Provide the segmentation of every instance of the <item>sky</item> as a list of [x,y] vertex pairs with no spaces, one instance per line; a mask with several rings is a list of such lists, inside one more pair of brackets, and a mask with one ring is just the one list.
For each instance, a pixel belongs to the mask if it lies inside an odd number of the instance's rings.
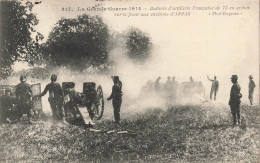
[[[131,26],[135,26],[151,35],[152,41],[157,47],[155,56],[160,56],[156,58],[161,58],[160,62],[164,65],[159,68],[166,72],[170,65],[174,65],[174,68],[178,70],[185,70],[191,73],[200,71],[203,74],[207,73],[211,74],[213,73],[217,75],[223,74],[223,67],[225,67],[225,71],[231,73],[240,73],[240,71],[247,71],[256,75],[258,74],[259,58],[259,49],[258,44],[259,42],[258,27],[259,29],[258,14],[259,9],[256,1],[254,2],[246,1],[239,3],[235,3],[231,1],[227,1],[220,5],[219,2],[207,1],[198,1],[194,4],[189,1],[145,1],[141,2],[133,1],[107,1],[103,2],[103,7],[122,7],[135,6],[148,7],[165,6],[222,6],[226,5],[233,6],[249,6],[251,10],[245,10],[242,16],[209,16],[207,12],[202,12],[192,11],[192,16],[180,17],[154,17],[150,16],[146,17],[122,17],[114,16],[112,12],[86,12],[75,11],[78,6],[84,8],[93,6],[102,2],[91,1],[71,0],[60,1],[54,0],[47,0],[38,5],[35,5],[34,10],[40,22],[37,28],[44,36],[46,40],[50,31],[56,22],[63,17],[68,18],[74,18],[79,14],[101,15],[105,23],[107,23],[111,30],[120,31],[124,31]],[[74,11],[62,11],[62,8],[67,8],[71,7]],[[249,64],[244,65],[245,61]],[[157,12],[155,11],[147,11],[150,12]]]
[[[120,49],[116,49],[110,52],[111,57],[118,62],[121,67],[117,72],[129,86],[129,91],[134,90],[136,83],[143,84],[149,79],[154,80],[157,76],[161,76],[163,83],[168,76],[175,76],[178,81],[187,81],[189,76],[193,76],[194,80],[198,80],[203,81],[204,85],[209,89],[211,84],[206,78],[208,74],[212,79],[215,74],[220,82],[220,89],[224,95],[228,95],[231,85],[230,78],[233,73],[239,75],[239,82],[242,88],[242,92],[247,96],[248,76],[253,75],[257,85],[257,90],[259,90],[258,84],[259,78],[259,6],[257,0],[245,0],[235,1],[229,0],[225,1],[199,0],[194,1],[186,0],[174,0],[176,1],[164,0],[155,1],[147,0],[142,1],[130,0],[126,1],[116,0],[105,1],[65,0],[61,1],[55,0],[45,0],[34,7],[33,11],[37,16],[39,23],[36,29],[45,36],[45,42],[49,33],[57,21],[63,17],[68,18],[74,18],[78,15],[85,14],[102,16],[104,22],[109,26],[110,30],[121,32],[126,31],[129,27],[134,26],[149,34],[154,45],[152,53],[152,59],[144,66],[138,66],[119,56],[123,53]],[[238,16],[215,16],[209,15],[212,11],[204,11],[192,10],[190,16],[169,16],[165,17],[159,16],[131,16],[133,17],[114,16],[115,12],[76,11],[78,7],[85,8],[92,7],[99,4],[99,7],[112,7],[116,8],[127,7],[141,7],[143,12],[156,13],[164,11],[149,10],[152,7],[187,6],[193,8],[194,6],[199,7],[215,6],[242,7],[249,7],[249,9],[238,11],[229,10],[228,12],[238,12],[243,14]],[[69,8],[74,11],[62,11],[62,8]],[[132,83],[134,77],[140,79]],[[135,10],[130,12],[137,13]]]

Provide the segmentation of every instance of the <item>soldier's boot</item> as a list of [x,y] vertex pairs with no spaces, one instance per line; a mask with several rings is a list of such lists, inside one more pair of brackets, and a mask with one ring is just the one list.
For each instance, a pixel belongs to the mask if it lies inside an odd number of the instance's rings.
[[69,123],[67,123],[65,117],[62,117],[62,120],[61,120],[63,124],[69,125]]
[[250,104],[253,105],[253,102],[251,101],[253,101],[250,97]]
[[242,124],[241,123],[240,118],[240,114],[237,114],[237,117],[238,125]]
[[34,123],[31,119],[31,117],[28,117],[28,124],[34,124]]
[[234,113],[232,113],[233,119],[233,126],[237,125],[236,124],[236,114]]

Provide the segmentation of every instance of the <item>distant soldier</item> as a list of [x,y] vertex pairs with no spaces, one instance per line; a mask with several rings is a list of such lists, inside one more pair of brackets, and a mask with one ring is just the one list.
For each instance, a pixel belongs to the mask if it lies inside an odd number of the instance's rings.
[[146,93],[152,93],[153,91],[153,84],[151,80],[149,80],[146,84],[145,89]]
[[248,97],[251,105],[253,105],[253,97],[254,89],[256,86],[253,80],[253,76],[251,74],[249,77],[249,87],[248,85],[249,89],[249,96]]
[[25,75],[21,75],[20,78],[20,83],[16,86],[16,90],[15,92],[18,104],[18,120],[19,122],[22,117],[24,111],[25,113],[26,111],[28,119],[28,123],[30,124],[32,123],[31,119],[32,115],[32,93],[31,86],[27,83],[26,82],[26,77]]
[[208,80],[212,82],[210,94],[210,98],[212,101],[212,96],[214,93],[214,100],[216,100],[216,96],[219,88],[219,83],[217,79],[216,81],[216,76],[214,76],[214,80],[210,79],[207,75]]
[[190,78],[190,82],[194,82],[194,81],[192,76],[190,76],[189,80]]
[[233,84],[232,88],[231,86],[230,97],[229,103],[231,110],[231,111],[233,118],[233,125],[237,125],[236,124],[237,121],[239,125],[240,123],[240,105],[241,101],[240,98],[242,98],[242,94],[240,92],[241,89],[240,86],[237,81],[238,79],[237,75],[232,75],[231,80],[231,81]]
[[114,76],[113,79],[114,84],[112,88],[112,92],[109,98],[106,99],[109,100],[113,99],[112,102],[114,110],[114,113],[115,123],[118,124],[120,123],[120,109],[122,101],[122,82],[120,81],[118,76]]
[[68,124],[67,123],[65,120],[65,115],[63,107],[62,108],[63,103],[63,99],[64,97],[62,89],[59,83],[56,83],[57,79],[57,75],[53,74],[51,76],[51,83],[47,84],[43,92],[39,95],[37,95],[37,97],[41,97],[44,96],[49,90],[49,96],[48,100],[50,104],[52,110],[52,114],[53,120],[61,120],[64,124]]
[[173,95],[173,100],[177,99],[176,98],[177,93],[178,89],[178,84],[176,80],[175,81],[175,76],[173,76],[172,79],[171,83],[172,81],[172,89],[173,93],[172,97]]
[[166,82],[165,85],[165,89],[164,87],[166,95],[169,101],[173,100],[172,99],[173,90],[173,86],[171,80],[170,79],[172,78],[168,77]]
[[96,105],[99,101],[97,99],[97,92],[95,88],[95,85],[97,85],[93,82],[87,82],[89,83],[84,83],[85,87],[84,85],[84,92],[86,95],[87,102],[85,104],[87,108],[89,115],[89,117],[92,119],[90,120],[94,120],[95,115],[94,110],[94,109],[96,106]]
[[161,88],[160,81],[161,77],[158,77],[155,82],[154,87],[155,92],[159,94],[161,92]]

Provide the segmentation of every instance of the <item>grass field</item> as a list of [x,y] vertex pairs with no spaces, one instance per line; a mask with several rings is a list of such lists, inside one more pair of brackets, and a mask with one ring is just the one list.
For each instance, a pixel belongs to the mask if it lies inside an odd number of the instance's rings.
[[[50,122],[38,122],[32,125],[28,125],[22,122],[17,124],[2,124],[0,127],[0,162],[7,162],[91,162],[208,162],[259,162],[259,143],[260,139],[259,130],[259,107],[255,106],[251,107],[247,105],[241,105],[242,124],[238,127],[232,127],[230,110],[227,105],[217,104],[204,104],[206,105],[184,106],[176,106],[163,110],[159,108],[148,109],[145,113],[139,114],[135,113],[130,116],[122,110],[123,120],[120,126],[116,126],[109,120],[104,120],[96,123],[95,128],[105,132],[92,132],[87,128],[76,126],[60,124],[54,125]],[[133,131],[138,134],[119,134],[114,132],[109,134],[105,131],[112,131],[110,130],[123,131],[127,129]]]

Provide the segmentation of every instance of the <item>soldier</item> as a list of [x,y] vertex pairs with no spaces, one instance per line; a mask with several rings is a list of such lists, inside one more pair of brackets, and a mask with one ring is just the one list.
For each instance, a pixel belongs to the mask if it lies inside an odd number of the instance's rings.
[[87,83],[83,83],[87,86],[84,86],[84,91],[86,95],[86,97],[88,100],[86,101],[89,101],[84,104],[86,105],[89,115],[90,119],[93,120],[94,120],[95,115],[94,113],[94,109],[93,109],[98,101],[97,98],[97,91],[95,89],[95,83],[91,82]]
[[164,87],[165,91],[168,101],[169,103],[172,99],[173,89],[172,81],[171,83],[170,77],[168,77],[166,82],[165,85],[165,89]]
[[44,96],[49,90],[49,96],[48,100],[50,104],[52,110],[52,114],[53,120],[61,120],[64,124],[68,124],[65,120],[65,115],[63,107],[62,108],[63,103],[63,99],[64,97],[62,89],[59,83],[55,82],[57,81],[57,75],[53,74],[51,76],[51,83],[47,84],[44,90],[41,94],[37,95],[37,97],[40,97]]
[[236,124],[237,121],[239,125],[240,123],[240,105],[241,101],[240,98],[242,98],[242,94],[240,92],[241,89],[240,86],[237,81],[238,79],[237,75],[232,75],[231,80],[231,81],[233,84],[233,85],[230,92],[230,98],[229,103],[231,110],[231,111],[233,118],[233,125],[237,125]]
[[149,80],[146,84],[145,89],[146,93],[152,93],[153,91],[153,84],[151,80]]
[[64,109],[66,117],[69,117],[70,115],[69,113],[71,112],[73,115],[76,120],[77,118],[77,106],[78,108],[77,104],[80,103],[80,97],[79,93],[75,91],[74,86],[75,88],[75,84],[73,83],[69,83],[68,82],[67,87],[64,91]]
[[12,97],[12,93],[10,89],[6,89],[5,92],[5,93],[2,97],[1,95],[0,104],[1,104],[0,109],[1,122],[7,123],[11,123],[13,119],[14,115],[13,108],[15,103],[15,99],[16,98]]
[[216,96],[219,88],[219,83],[217,79],[216,81],[216,76],[214,76],[214,80],[210,79],[207,75],[208,80],[212,82],[212,84],[210,94],[210,98],[212,101],[212,96],[214,92],[214,100],[216,100]]
[[26,81],[26,77],[25,75],[21,75],[20,78],[20,82],[16,87],[16,92],[15,92],[18,104],[18,120],[19,122],[23,114],[23,112],[25,112],[27,113],[28,121],[29,124],[32,124],[31,118],[32,116],[32,92],[31,87]]
[[173,100],[176,100],[177,96],[178,86],[177,80],[176,82],[175,77],[174,75],[172,78],[172,82],[171,80],[172,84],[172,87],[173,93],[172,97],[173,95]]
[[114,76],[113,79],[114,84],[112,88],[112,92],[109,98],[107,98],[108,101],[112,99],[113,99],[112,104],[113,104],[114,112],[115,123],[118,124],[120,123],[120,109],[122,101],[122,82],[120,81],[118,76]]
[[249,87],[248,85],[249,89],[249,96],[248,97],[251,105],[253,105],[253,97],[254,89],[256,86],[253,80],[253,76],[251,74],[249,77]]
[[160,84],[159,80],[160,82],[161,77],[158,77],[155,82],[154,87],[155,92],[158,94],[161,92],[161,88]]
[[190,76],[189,80],[190,78],[190,82],[194,82],[194,81],[192,76]]

